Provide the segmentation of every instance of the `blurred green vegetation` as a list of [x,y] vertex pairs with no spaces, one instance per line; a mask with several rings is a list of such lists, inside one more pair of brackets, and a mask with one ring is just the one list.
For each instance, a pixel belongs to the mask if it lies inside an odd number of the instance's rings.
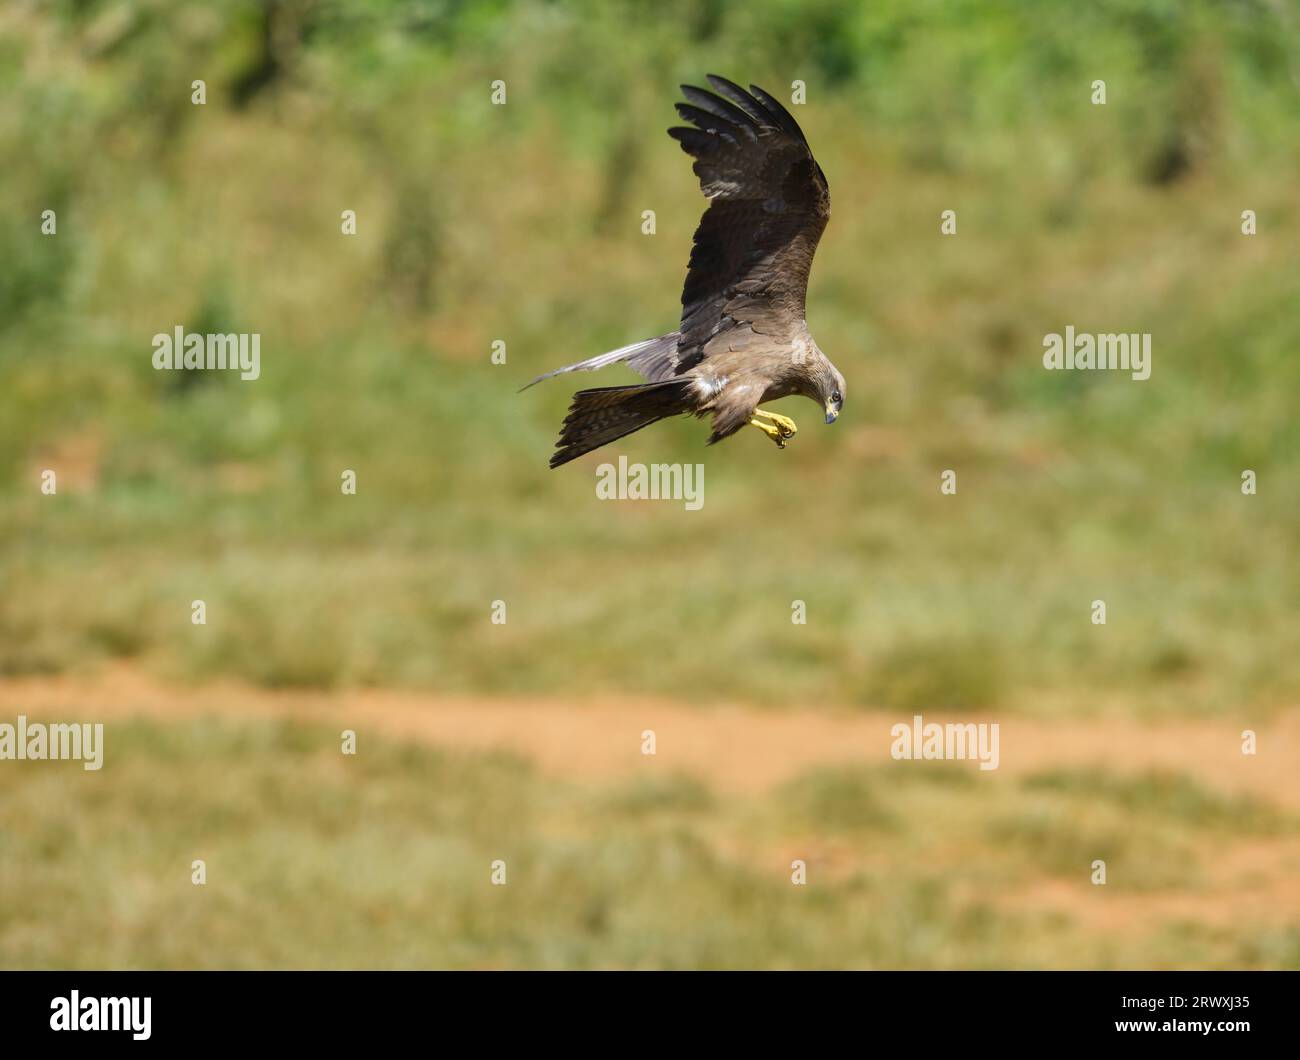
[[[899,708],[1260,712],[1293,702],[1300,679],[1297,544],[1300,172],[1300,15],[1292,3],[1107,0],[1095,3],[545,2],[67,2],[8,5],[0,21],[0,147],[7,164],[0,232],[0,672],[53,672],[118,656],[197,681],[228,674],[269,685],[392,685],[511,694],[642,693],[799,706],[838,701]],[[684,156],[666,136],[677,86],[709,71],[784,93],[795,78],[809,86],[799,117],[830,180],[835,210],[813,273],[808,315],[816,336],[850,381],[845,416],[822,430],[805,402],[783,408],[805,427],[785,453],[747,435],[706,451],[698,422],[663,424],[559,473],[545,463],[572,386],[565,380],[516,394],[536,372],[672,328],[700,196]],[[177,326],[262,334],[260,380],[153,372],[150,337]],[[705,462],[705,508],[596,501],[591,465],[624,451],[634,460]],[[1042,371],[1041,336],[1064,328],[1153,333],[1152,380]],[[959,235],[939,237],[942,209],[958,211]],[[1241,469],[1259,472],[1259,496],[1240,495]],[[958,470],[959,494],[939,496],[942,469]],[[208,626],[189,625],[190,600],[207,601]],[[1259,236],[1239,234],[1244,208],[1259,212]],[[45,467],[59,472],[57,497],[38,492]],[[657,210],[658,235],[640,235],[641,210]],[[1108,626],[1088,622],[1095,598],[1109,603]],[[808,625],[790,625],[791,600],[807,601]],[[342,469],[358,472],[357,496],[340,495]],[[508,602],[508,625],[489,624],[492,600]],[[57,211],[58,236],[40,235],[42,210]],[[357,211],[358,235],[340,235],[342,210]],[[507,106],[489,104],[493,80],[507,82]],[[191,81],[207,82],[207,105],[190,104]],[[1096,78],[1107,80],[1107,105],[1088,101]],[[507,342],[506,366],[489,361],[495,339]]]
[[1184,775],[1155,772],[1128,777],[1113,776],[1096,769],[1082,770],[1052,770],[1033,775],[1026,780],[1026,787],[1034,791],[1059,792],[1088,797],[1130,813],[1137,813],[1179,821],[1206,830],[1227,829],[1239,834],[1270,834],[1281,829],[1283,823],[1272,807],[1245,796],[1229,797],[1207,790]]
[[[1194,819],[1168,818],[1097,802],[1088,786],[1058,790],[972,770],[888,766],[814,771],[767,795],[714,794],[697,779],[658,774],[650,757],[641,778],[600,787],[543,776],[522,760],[498,754],[462,755],[365,736],[355,757],[340,756],[337,732],[295,722],[210,720],[113,724],[110,761],[100,774],[65,763],[27,763],[0,770],[0,965],[27,968],[610,968],[1293,967],[1300,963],[1300,934],[1266,927],[1258,901],[1206,878],[1217,862],[1251,837],[1221,832],[1209,843]],[[1087,884],[1087,867],[1094,856],[1109,859],[1106,888]],[[1278,834],[1294,843],[1300,832],[1294,817],[1271,811]],[[862,821],[864,791],[891,825]],[[1190,915],[1176,904],[1189,899],[1224,916]],[[793,860],[806,863],[807,886],[791,884]],[[492,862],[506,861],[506,885],[491,885]],[[206,862],[206,885],[190,882],[194,859]],[[1065,887],[1069,911],[1041,898]],[[1102,788],[1124,782],[1101,773]]]

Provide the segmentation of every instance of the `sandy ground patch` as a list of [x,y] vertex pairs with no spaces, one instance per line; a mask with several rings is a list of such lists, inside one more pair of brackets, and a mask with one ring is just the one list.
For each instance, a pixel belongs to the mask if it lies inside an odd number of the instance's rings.
[[[66,720],[108,720],[136,715],[167,719],[207,715],[284,716],[327,722],[391,738],[414,739],[449,747],[509,749],[535,760],[542,769],[561,775],[601,779],[626,776],[642,767],[641,733],[655,730],[659,768],[696,774],[721,790],[756,794],[816,765],[888,762],[891,725],[906,719],[894,714],[817,710],[779,712],[734,705],[699,707],[649,699],[584,701],[465,698],[371,689],[353,692],[271,691],[229,681],[191,687],[169,684],[130,665],[111,665],[91,674],[0,679],[0,719],[22,714]],[[1249,793],[1292,809],[1300,809],[1300,711],[1289,711],[1262,725],[1237,718],[1142,722],[1119,718],[1042,720],[1013,716],[953,718],[926,715],[926,722],[997,720],[1001,725],[1000,774],[1014,776],[1045,769],[1096,766],[1123,772],[1159,769],[1188,773],[1198,781],[1231,792]],[[1250,725],[1258,731],[1258,754],[1242,756],[1240,732]],[[953,767],[976,769],[972,762]]]

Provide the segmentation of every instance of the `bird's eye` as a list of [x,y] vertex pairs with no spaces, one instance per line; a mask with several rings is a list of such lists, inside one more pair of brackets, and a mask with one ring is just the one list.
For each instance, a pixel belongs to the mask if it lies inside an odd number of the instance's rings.
[[842,403],[842,397],[841,393],[837,390],[835,390],[832,395],[831,398],[832,403],[838,404]]

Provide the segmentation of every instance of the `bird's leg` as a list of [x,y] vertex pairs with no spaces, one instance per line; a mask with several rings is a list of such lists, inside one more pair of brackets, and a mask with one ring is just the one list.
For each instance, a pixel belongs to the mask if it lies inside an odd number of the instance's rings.
[[760,414],[756,412],[754,416],[748,421],[750,425],[754,426],[765,433],[780,448],[784,448],[787,435],[783,434],[780,427],[763,419],[759,418]]
[[793,420],[783,415],[756,409],[755,415],[769,420],[779,430],[781,440],[787,439],[797,433],[797,427]]

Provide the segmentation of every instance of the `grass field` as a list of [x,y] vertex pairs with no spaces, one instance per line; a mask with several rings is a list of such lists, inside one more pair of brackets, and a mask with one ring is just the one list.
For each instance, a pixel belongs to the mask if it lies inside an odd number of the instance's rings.
[[[1290,4],[1106,0],[1100,4],[814,3],[159,4],[152,2],[14,4],[0,15],[0,143],[10,167],[0,220],[0,722],[45,702],[77,718],[113,718],[103,773],[0,762],[0,966],[917,967],[1300,966],[1299,808],[1284,772],[1239,755],[1241,730],[1259,731],[1261,760],[1291,748],[1300,688],[1299,269],[1300,21]],[[516,394],[537,372],[672,329],[700,195],[686,159],[667,136],[677,84],[712,72],[809,96],[796,112],[830,181],[834,212],[813,271],[808,322],[849,381],[846,409],[834,429],[798,400],[778,406],[803,428],[784,453],[751,431],[709,450],[697,421],[663,423],[611,449],[636,461],[705,463],[704,508],[596,500],[592,457],[553,473],[545,462],[572,389],[564,380]],[[709,719],[729,708],[745,720],[664,771],[635,757],[598,770],[556,754],[546,736],[575,702],[613,711],[644,700]],[[991,778],[956,763],[904,772],[881,755],[889,725],[917,713],[1024,727],[1020,752]],[[151,369],[151,336],[174,328],[262,335],[258,381]],[[1152,334],[1152,378],[1042,370],[1042,338],[1065,327]],[[376,719],[356,760],[338,757],[336,707],[375,699]],[[545,717],[534,740],[512,741],[510,723],[472,740],[474,710],[507,705]],[[772,724],[800,768],[773,770],[730,749]],[[390,696],[406,715],[468,705],[432,734],[386,726]],[[811,885],[791,887],[789,861],[808,851]],[[187,865],[207,852],[212,882],[192,888]],[[155,688],[170,709],[134,710],[138,688]],[[505,889],[485,883],[494,856],[511,864]],[[1086,883],[1094,857],[1111,865],[1106,889]]]
[[[100,774],[53,762],[0,771],[0,937],[7,966],[220,968],[295,967],[615,968],[1282,967],[1300,962],[1293,885],[1300,863],[1300,790],[1285,764],[1300,752],[1300,729],[1291,723],[1256,767],[1221,751],[1217,726],[1201,722],[1143,733],[1117,725],[1005,729],[1024,745],[991,774],[966,763],[900,763],[861,751],[874,745],[853,713],[824,715],[816,725],[784,726],[779,715],[708,711],[657,704],[442,702],[419,696],[260,693],[225,686],[193,698],[124,670],[109,680],[7,682],[0,700],[62,718],[92,694],[112,736]],[[640,725],[653,724],[663,749],[652,758],[638,752]],[[336,722],[358,727],[357,755],[342,756]],[[1107,860],[1106,886],[1088,882],[1092,858]],[[206,885],[191,884],[192,859],[205,861]],[[792,884],[794,861],[805,862],[807,884]],[[505,885],[490,882],[496,860],[505,861]]]

